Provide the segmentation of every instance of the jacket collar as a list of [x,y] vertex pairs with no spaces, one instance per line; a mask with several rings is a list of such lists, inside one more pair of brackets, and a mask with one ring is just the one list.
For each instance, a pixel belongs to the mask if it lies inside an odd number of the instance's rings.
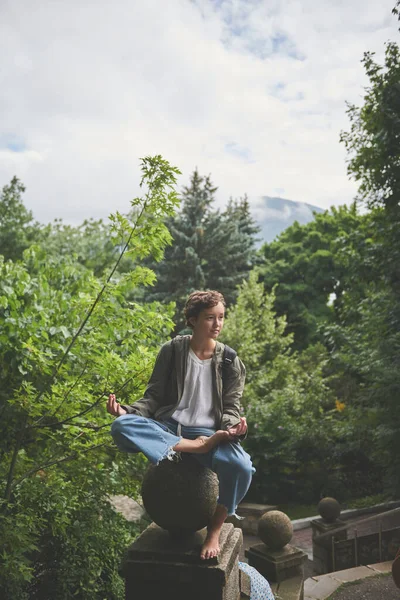
[[[185,335],[181,336],[174,338],[176,341],[180,340],[183,345],[183,349],[182,356],[185,361],[185,365],[186,365],[186,361],[190,346],[190,342],[191,336],[189,335]],[[218,365],[223,361],[224,344],[216,340],[216,345],[213,357],[213,361]],[[182,370],[185,371],[186,367]],[[183,367],[183,364],[180,366]]]

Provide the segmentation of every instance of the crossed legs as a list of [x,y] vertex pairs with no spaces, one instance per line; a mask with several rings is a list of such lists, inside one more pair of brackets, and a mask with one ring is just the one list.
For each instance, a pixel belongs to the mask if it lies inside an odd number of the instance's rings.
[[114,421],[111,428],[112,435],[118,447],[122,450],[128,452],[142,452],[154,465],[166,458],[170,457],[177,452],[189,452],[202,464],[212,469],[219,477],[219,496],[216,510],[208,526],[206,538],[201,550],[200,557],[205,560],[216,556],[220,553],[219,542],[220,532],[227,516],[235,513],[236,508],[247,492],[254,470],[249,456],[243,449],[239,443],[229,441],[229,434],[225,431],[218,431],[214,433],[210,430],[206,430],[207,435],[199,435],[203,431],[199,428],[181,427],[185,437],[178,436],[171,432],[171,428],[162,423],[147,418],[134,415],[123,415]]

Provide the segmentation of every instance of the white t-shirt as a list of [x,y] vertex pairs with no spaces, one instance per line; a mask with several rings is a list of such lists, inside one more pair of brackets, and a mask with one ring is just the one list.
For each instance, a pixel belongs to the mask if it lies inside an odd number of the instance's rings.
[[179,404],[172,416],[173,419],[186,426],[215,428],[216,424],[214,410],[212,402],[212,358],[204,360],[198,358],[190,347],[188,355],[187,366],[183,393]]

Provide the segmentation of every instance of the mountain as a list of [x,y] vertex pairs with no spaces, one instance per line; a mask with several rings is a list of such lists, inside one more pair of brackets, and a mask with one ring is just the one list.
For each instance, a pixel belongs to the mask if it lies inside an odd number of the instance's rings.
[[276,197],[263,196],[256,199],[249,199],[251,208],[252,215],[262,229],[259,235],[261,239],[261,243],[270,242],[285,229],[297,221],[302,225],[307,223],[314,218],[313,212],[320,213],[325,212],[325,209],[309,204]]

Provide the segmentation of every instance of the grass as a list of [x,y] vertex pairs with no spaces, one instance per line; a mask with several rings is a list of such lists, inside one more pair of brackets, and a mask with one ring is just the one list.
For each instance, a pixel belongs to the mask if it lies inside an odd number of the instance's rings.
[[372,506],[383,503],[388,500],[388,497],[382,494],[377,494],[379,495],[367,496],[363,498],[347,501],[347,508],[356,508],[354,509],[371,507]]
[[317,506],[316,504],[304,505],[292,505],[288,504],[286,505],[278,505],[277,509],[283,512],[288,515],[291,520],[294,520],[314,516],[318,515]]
[[[318,516],[317,503],[315,504],[308,504],[302,505],[286,504],[278,505],[277,509],[287,514],[291,520],[301,519],[307,517]],[[342,504],[342,509],[357,509],[375,506],[388,500],[388,497],[381,494],[377,495],[373,495],[348,501]]]

